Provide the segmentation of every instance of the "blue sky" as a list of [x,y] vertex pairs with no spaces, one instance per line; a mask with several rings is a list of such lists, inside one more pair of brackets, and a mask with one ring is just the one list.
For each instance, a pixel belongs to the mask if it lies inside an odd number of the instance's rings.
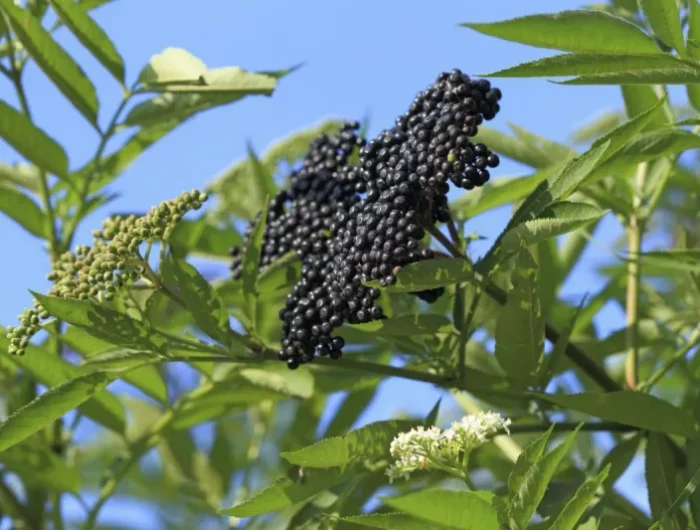
[[[119,0],[95,11],[95,17],[112,38],[125,60],[128,82],[133,81],[151,56],[169,46],[184,47],[212,67],[236,65],[255,70],[281,69],[303,61],[306,66],[281,81],[273,98],[256,97],[197,116],[146,152],[109,189],[122,197],[86,220],[78,242],[90,242],[89,233],[109,211],[140,211],[191,188],[202,187],[231,162],[243,156],[249,139],[259,152],[274,139],[328,117],[371,118],[371,135],[392,124],[418,91],[428,85],[440,71],[458,67],[470,74],[481,74],[545,55],[549,52],[496,40],[457,26],[458,22],[499,20],[536,12],[553,12],[580,6],[578,0],[492,1],[376,2],[357,0],[350,5],[318,1],[231,2],[226,0],[150,2]],[[576,126],[602,111],[622,107],[616,87],[562,87],[543,80],[503,79],[495,83],[504,93],[501,114],[489,125],[505,131],[509,121],[549,138],[564,140]],[[0,261],[0,322],[8,326],[31,300],[27,289],[45,290],[49,262],[40,242],[0,215],[0,226],[6,258]],[[91,128],[32,64],[24,77],[29,99],[37,124],[64,144],[74,170],[94,154],[98,140]],[[399,409],[428,412],[437,394],[425,385],[399,381],[385,383],[382,394],[363,421],[385,418]],[[73,54],[95,82],[101,104],[100,119],[104,125],[121,98],[117,84],[65,29],[59,31],[56,38]],[[466,229],[493,238],[507,221],[508,209],[476,218]],[[567,293],[580,294],[595,288],[596,281],[590,270],[579,270],[567,287]],[[506,161],[492,174],[498,176],[528,173],[516,164]],[[607,220],[599,237],[604,244],[616,234],[615,221]],[[7,163],[20,160],[7,145],[0,143],[0,160]],[[608,329],[623,325],[618,312],[608,313]],[[15,103],[8,84],[0,80],[1,97]],[[591,264],[607,257],[603,251],[590,254]],[[129,133],[124,133],[109,145],[114,149]]]

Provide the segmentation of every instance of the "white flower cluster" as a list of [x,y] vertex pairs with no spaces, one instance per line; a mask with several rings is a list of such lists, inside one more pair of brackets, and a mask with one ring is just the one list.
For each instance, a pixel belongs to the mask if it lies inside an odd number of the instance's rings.
[[502,429],[507,431],[511,421],[492,411],[464,416],[461,420],[452,423],[451,427],[443,431],[436,427],[425,428],[421,426],[400,434],[394,438],[390,446],[390,453],[397,461],[386,470],[391,483],[399,477],[408,479],[411,472],[418,470],[432,469],[455,470],[460,467],[459,455],[465,459],[473,449],[487,441],[488,436]]

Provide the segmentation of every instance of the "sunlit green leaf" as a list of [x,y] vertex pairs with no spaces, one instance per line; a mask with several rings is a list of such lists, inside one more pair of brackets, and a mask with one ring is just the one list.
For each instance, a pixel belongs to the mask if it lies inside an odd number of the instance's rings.
[[75,467],[71,467],[61,458],[37,440],[30,439],[21,444],[16,445],[0,453],[0,461],[7,470],[16,473],[29,483],[55,491],[77,493],[81,483],[80,473]]
[[294,482],[287,478],[282,478],[272,485],[260,491],[249,499],[230,508],[219,510],[220,514],[238,517],[248,517],[271,512],[300,503],[322,491],[332,487],[344,481],[347,477],[337,470],[307,470],[304,481]]
[[454,332],[454,328],[450,320],[446,316],[435,314],[420,314],[416,315],[408,315],[360,324],[352,325],[353,328],[364,333],[370,333],[382,336],[405,336],[426,334],[431,335],[441,333],[449,333]]
[[393,508],[431,523],[436,523],[457,529],[466,530],[501,530],[495,510],[479,492],[440,490],[423,490],[399,497],[383,498],[383,502]]
[[451,202],[450,207],[454,220],[465,220],[485,212],[519,200],[530,194],[546,176],[545,172],[522,177],[501,177],[490,182],[488,186],[480,187],[462,195]]
[[618,391],[606,393],[586,393],[567,395],[537,394],[541,398],[562,407],[598,417],[602,419],[653,431],[692,438],[697,437],[700,432],[696,423],[688,411],[676,407],[654,396],[632,391]]
[[242,267],[242,286],[245,299],[245,307],[248,317],[251,321],[252,330],[255,332],[257,326],[257,301],[258,297],[257,284],[260,268],[260,264],[264,234],[267,221],[268,209],[268,203],[266,202],[253,228],[243,256]]
[[308,467],[328,468],[335,467],[343,467],[355,462],[388,456],[390,443],[396,435],[418,425],[418,422],[401,420],[390,420],[381,422],[372,423],[351,432],[344,436],[326,438],[310,446],[290,452],[284,452],[280,456],[292,464]]
[[531,15],[495,23],[469,23],[461,24],[481,33],[499,38],[533,46],[582,53],[625,54],[658,54],[663,53],[650,38],[633,25],[621,19],[601,12],[587,11],[564,11],[556,14]]
[[665,45],[676,50],[682,57],[686,55],[684,40],[678,8],[675,0],[639,0],[639,4],[649,24],[656,35]]
[[[423,520],[399,513],[384,513],[380,514],[372,514],[344,517],[342,520],[359,526],[392,530],[398,529],[405,530],[436,530],[455,530],[456,527],[440,525],[434,522],[427,523]],[[427,527],[428,523],[431,526]]]
[[47,391],[17,411],[0,424],[0,452],[6,450],[39,431],[89,399],[100,389],[109,383],[112,379],[110,375],[100,372],[95,372],[65,382]]
[[0,5],[9,19],[16,36],[37,64],[63,94],[87,120],[94,124],[97,120],[98,103],[95,88],[90,80],[72,58],[52,37],[41,25],[40,21],[31,15],[29,11],[18,8],[12,0],[0,0]]
[[648,70],[685,70],[692,71],[696,68],[700,74],[700,68],[669,55],[615,55],[584,53],[558,55],[524,63],[488,74],[489,77],[552,77],[577,76],[630,73],[631,75],[640,74]]
[[509,375],[527,383],[532,382],[544,347],[544,322],[540,300],[538,266],[529,250],[524,248],[518,255],[512,279],[513,287],[509,292],[507,302],[498,317],[495,336],[496,342],[495,355],[504,371]]
[[601,485],[608,475],[609,468],[605,468],[596,476],[588,479],[576,492],[573,497],[569,500],[554,522],[549,528],[549,530],[573,530],[587,509]]
[[51,0],[51,4],[62,21],[80,41],[111,74],[119,81],[124,81],[124,67],[123,60],[108,36],[96,22],[91,18],[86,10],[71,0]]
[[0,193],[0,211],[16,222],[32,234],[43,239],[48,239],[50,236],[50,229],[48,217],[44,214],[36,203],[26,195],[18,191],[11,189],[3,189]]
[[[657,432],[651,432],[648,437],[646,451],[645,477],[649,492],[649,502],[653,518],[657,520],[661,519],[672,505],[677,496],[676,485],[676,467],[674,454],[670,444],[674,443],[666,436]],[[673,520],[668,522],[669,528],[681,528],[679,521]]]
[[143,348],[157,350],[165,343],[164,339],[153,334],[146,324],[121,313],[101,306],[93,302],[74,299],[65,299],[33,293],[34,296],[49,313],[69,323],[82,328],[90,334],[113,344],[139,349]]
[[[69,362],[43,348],[29,344],[26,356],[9,356],[10,361],[32,376],[37,381],[50,388],[54,388],[69,380],[76,378],[84,374],[83,370]],[[126,421],[124,410],[118,398],[106,390],[97,390],[92,398],[79,406],[79,411],[97,423],[119,433],[124,433]],[[0,351],[6,350],[9,344],[4,335],[4,331],[0,331]]]
[[60,177],[66,177],[68,170],[68,160],[65,152],[61,146],[44,132],[33,124],[27,116],[15,110],[4,102],[0,100],[0,137],[15,149],[29,161],[41,168]]
[[165,265],[174,281],[186,308],[193,316],[195,322],[208,336],[224,344],[230,344],[231,340],[229,318],[228,312],[217,294],[206,279],[199,273],[195,267],[183,260],[175,258],[171,254]]

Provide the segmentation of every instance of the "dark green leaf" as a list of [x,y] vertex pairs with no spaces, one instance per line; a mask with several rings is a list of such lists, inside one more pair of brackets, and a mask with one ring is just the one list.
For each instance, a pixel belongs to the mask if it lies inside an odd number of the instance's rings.
[[536,218],[519,224],[502,234],[482,261],[478,265],[481,272],[490,272],[498,265],[518,253],[520,249],[540,242],[578,229],[600,219],[607,212],[589,204],[560,201],[551,204],[540,212]]
[[413,292],[451,285],[472,280],[474,276],[473,269],[467,260],[460,258],[442,258],[431,260],[426,260],[408,264],[399,271],[396,284],[385,289],[390,292]]
[[565,11],[560,13],[550,14],[532,15],[500,22],[479,24],[469,23],[463,25],[484,34],[537,47],[582,53],[625,54],[658,54],[663,53],[650,38],[633,25],[621,19],[601,12],[587,11]]
[[242,286],[245,299],[245,305],[246,313],[251,322],[252,331],[255,332],[257,328],[257,304],[258,296],[257,287],[261,256],[263,238],[267,222],[268,206],[267,200],[254,226],[243,257],[242,266]]
[[[558,162],[563,162],[566,158],[563,159],[559,156],[555,160],[552,156],[551,151],[542,150],[525,141],[522,137],[515,137],[509,136],[497,130],[486,127],[479,127],[479,131],[476,137],[476,141],[487,144],[489,148],[500,155],[513,159],[535,168],[540,169],[544,169],[549,167]],[[561,146],[557,151],[560,155],[564,153],[561,144],[556,144]],[[574,150],[570,150],[569,159],[576,154]]]
[[427,523],[423,520],[399,513],[383,513],[381,514],[372,514],[344,517],[342,521],[366,527],[390,530],[455,530],[454,526],[446,526],[433,523]]
[[[645,476],[649,494],[649,502],[653,518],[657,520],[661,520],[666,511],[670,508],[677,496],[676,487],[676,477],[677,473],[675,459],[671,445],[672,441],[666,436],[657,432],[653,432],[648,435],[646,454]],[[676,525],[669,528],[682,528],[676,520]]]
[[0,212],[4,213],[32,234],[43,239],[48,239],[50,236],[50,230],[48,216],[45,215],[34,201],[24,194],[18,191],[11,189],[3,189],[0,193]]
[[326,438],[310,446],[291,452],[283,452],[280,456],[292,464],[306,467],[319,468],[344,467],[352,463],[369,459],[376,459],[388,456],[390,443],[400,432],[407,431],[419,424],[414,421],[391,420],[380,422],[372,423],[353,431],[342,437],[336,437]]
[[622,123],[624,119],[624,114],[619,111],[610,111],[602,114],[593,119],[589,122],[577,128],[571,135],[571,141],[577,143],[585,143],[594,140],[607,133]]
[[700,272],[700,249],[670,249],[668,250],[653,251],[639,254],[639,259],[643,265],[653,267],[656,272],[666,272],[670,274],[681,272]]
[[340,436],[345,435],[374,399],[377,393],[377,387],[374,385],[354,391],[348,393],[336,413],[325,432],[324,437]]
[[192,254],[221,259],[230,260],[230,247],[242,245],[243,239],[236,229],[229,227],[217,227],[206,215],[196,220],[183,219],[178,222],[169,239],[170,247],[180,255]]
[[690,55],[696,60],[700,59],[700,7],[697,0],[688,0],[689,7],[688,26],[689,26],[687,40],[687,48]]
[[700,83],[700,70],[697,66],[684,63],[673,68],[665,68],[629,71],[617,73],[584,75],[568,80],[557,82],[558,84],[571,85],[621,85],[630,84],[634,85],[639,84],[645,85],[652,84],[696,84]]
[[490,77],[518,78],[523,77],[553,77],[613,74],[640,74],[648,70],[673,70],[677,69],[691,71],[695,68],[700,74],[700,67],[676,58],[670,55],[613,55],[586,53],[576,53],[574,54],[564,54],[528,62],[487,74]]
[[258,180],[269,197],[274,197],[277,192],[277,187],[274,181],[272,171],[263,165],[250,144],[248,144],[247,149],[248,158],[253,175],[254,178]]
[[508,491],[511,498],[515,496],[517,492],[526,487],[525,482],[527,471],[534,465],[540,461],[543,455],[550,437],[553,431],[553,425],[548,430],[532,440],[528,444],[519,455],[508,478]]
[[607,466],[596,476],[588,479],[576,492],[563,509],[548,530],[574,530],[578,522],[586,511],[589,505],[594,498],[598,490],[608,475],[609,471]]
[[389,498],[382,498],[383,502],[393,508],[431,523],[435,523],[462,530],[501,530],[495,510],[481,494],[486,492],[476,492],[441,490],[424,490],[399,497]]
[[107,374],[100,372],[97,372],[69,380],[47,391],[17,411],[0,424],[0,452],[5,451],[51,424],[56,420],[94,396],[96,392],[108,384],[113,378]]
[[608,492],[612,489],[615,483],[627,469],[632,461],[638,450],[642,439],[641,435],[637,434],[627,439],[619,442],[603,459],[600,465],[601,469],[610,466],[608,477],[603,481],[603,486]]
[[450,203],[450,208],[454,219],[459,221],[466,220],[479,214],[502,206],[509,203],[516,202],[530,194],[545,177],[545,173],[537,173],[529,176],[519,177],[501,177],[490,182],[488,186],[480,187],[462,195]]
[[559,166],[555,172],[539,185],[521,205],[510,220],[506,228],[509,229],[528,220],[538,218],[542,211],[555,201],[564,199],[575,190],[593,170],[605,154],[610,145],[609,141],[597,145],[573,160]]
[[[657,105],[659,100],[665,98],[665,91],[660,90],[656,87],[648,85],[624,85],[620,87],[624,100],[626,113],[629,118],[635,117]],[[649,130],[671,125],[674,120],[674,112],[667,99],[663,107],[663,112],[654,113],[654,117],[645,130]]]
[[23,443],[12,447],[0,453],[0,461],[7,470],[18,474],[23,481],[59,492],[65,491],[78,494],[81,482],[80,474],[76,468],[70,467],[57,455],[44,445],[35,440],[30,439]]
[[276,511],[286,507],[295,505],[310,498],[318,493],[341,483],[347,478],[339,470],[306,470],[304,481],[294,482],[287,478],[282,478],[271,486],[262,490],[249,499],[228,509],[219,510],[219,514],[238,517],[248,517]]
[[[164,404],[168,402],[168,389],[156,366],[143,366],[118,375],[124,380],[159,402]],[[113,348],[112,344],[94,337],[81,328],[72,326],[67,328],[59,339],[74,351],[89,360],[89,359]]]
[[496,344],[495,355],[501,367],[507,374],[528,384],[533,382],[536,370],[544,349],[544,323],[539,291],[538,266],[528,248],[519,251],[512,279],[513,287],[509,292],[507,302],[498,317],[495,336]]
[[697,426],[690,413],[683,409],[678,408],[660,399],[650,395],[632,391],[619,391],[607,393],[587,393],[568,395],[536,394],[541,398],[564,408],[570,409],[606,420],[654,431],[686,437],[693,438],[697,437],[699,433]]
[[662,115],[662,108],[666,103],[666,97],[657,100],[650,107],[643,110],[627,121],[606,134],[594,142],[593,147],[597,147],[608,142],[608,147],[603,158],[599,162],[604,162],[615,155],[626,146],[637,139],[638,135],[651,123],[658,117]]
[[168,357],[154,352],[118,349],[110,349],[92,356],[84,361],[83,360],[82,366],[107,372],[111,370],[126,371],[147,364],[154,364],[166,361]]
[[686,55],[683,35],[678,8],[675,0],[638,0],[644,15],[655,34],[665,45],[676,50],[682,56]]
[[677,155],[687,150],[700,148],[700,137],[690,132],[678,129],[666,128],[643,133],[639,135],[618,152],[616,156],[612,159],[610,163],[629,165],[651,160],[669,155]]
[[172,253],[165,265],[170,270],[169,274],[174,280],[186,308],[192,315],[197,325],[211,338],[227,345],[231,343],[229,316],[228,312],[217,294],[207,280],[199,273],[195,267],[183,260],[174,258]]
[[41,173],[37,167],[33,165],[23,164],[15,164],[11,165],[0,163],[0,185],[6,185],[5,187],[10,188],[16,185],[38,194],[41,190]]
[[516,138],[529,150],[533,153],[537,153],[538,158],[541,158],[545,167],[553,165],[564,160],[570,159],[577,155],[576,151],[566,145],[548,139],[528,131],[510,122],[509,126],[514,133]]
[[65,177],[68,172],[68,160],[64,149],[44,132],[33,124],[31,120],[2,101],[0,101],[0,137],[15,149],[29,161],[41,168],[60,177]]
[[394,318],[353,325],[353,329],[366,333],[389,337],[419,335],[432,335],[442,333],[449,333],[456,332],[450,320],[446,316],[435,314],[419,314],[417,315],[406,315]]
[[436,403],[430,411],[425,420],[426,427],[430,427],[435,426],[437,421],[440,409],[440,405],[442,400],[440,397]]
[[544,495],[551,480],[560,464],[572,447],[578,430],[568,435],[564,441],[552,451],[539,459],[525,471],[519,486],[510,498],[509,509],[509,519],[516,522],[518,528],[526,528]]
[[31,293],[49,313],[58,318],[83,329],[93,336],[116,345],[158,351],[165,342],[161,337],[154,335],[145,323],[134,319],[122,313],[103,307],[92,302],[72,299],[63,299],[51,296],[46,296],[36,293]]
[[274,142],[267,148],[261,158],[262,162],[269,171],[274,173],[281,162],[291,165],[300,159],[308,152],[311,142],[323,134],[328,135],[332,135],[339,132],[344,122],[337,120],[326,120],[310,128],[294,132],[284,138]]
[[124,82],[124,67],[123,60],[112,42],[102,28],[92,19],[84,8],[70,0],[50,0],[53,7],[62,21],[78,39],[112,75],[119,81]]
[[225,94],[179,94],[169,93],[160,94],[137,105],[131,109],[124,121],[126,125],[143,127],[174,123],[173,125],[178,125],[195,114],[216,107],[232,103],[243,98],[246,94],[237,93]]
[[95,88],[83,71],[66,51],[54,41],[51,35],[41,26],[41,22],[28,11],[18,8],[12,0],[0,0],[0,5],[9,19],[15,34],[29,54],[44,72],[64,95],[88,121],[96,125],[97,119],[98,103]]
[[[32,376],[37,381],[50,388],[54,388],[67,381],[83,375],[84,371],[78,367],[38,346],[29,345],[27,355],[23,356],[9,356],[10,361]],[[106,390],[98,390],[91,399],[80,405],[79,411],[97,423],[119,433],[124,433],[126,421],[124,410],[118,398]],[[0,351],[6,351],[9,343],[0,327]]]

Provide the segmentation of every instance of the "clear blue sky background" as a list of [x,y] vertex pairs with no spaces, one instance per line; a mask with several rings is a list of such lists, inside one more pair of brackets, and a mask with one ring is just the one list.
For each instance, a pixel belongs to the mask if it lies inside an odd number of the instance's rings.
[[[151,56],[169,46],[184,47],[213,67],[237,65],[253,70],[280,69],[305,61],[304,68],[282,80],[273,98],[256,97],[200,115],[175,131],[138,159],[110,189],[123,197],[87,219],[80,234],[80,242],[90,242],[89,233],[109,211],[140,211],[191,188],[203,186],[231,162],[243,156],[248,139],[260,151],[273,140],[330,116],[358,119],[370,114],[372,135],[388,125],[406,108],[417,91],[428,85],[440,71],[458,67],[471,74],[484,73],[547,55],[547,51],[513,44],[480,35],[456,24],[465,21],[493,21],[536,12],[554,12],[581,6],[578,0],[542,0],[522,3],[514,0],[409,2],[358,0],[350,4],[314,0],[302,1],[233,2],[224,0],[150,2],[121,0],[96,10],[95,17],[115,42],[127,65],[128,82],[133,81]],[[489,125],[505,131],[509,121],[549,138],[564,140],[575,127],[601,111],[623,106],[617,89],[612,87],[562,87],[543,80],[497,80],[504,93],[501,115]],[[27,289],[45,290],[48,260],[40,242],[0,215],[0,231],[6,258],[0,261],[0,322],[8,326],[31,300]],[[32,64],[24,77],[36,122],[65,146],[74,170],[93,155],[98,140],[89,126]],[[362,422],[385,418],[400,409],[426,413],[439,395],[426,385],[390,380]],[[96,83],[101,104],[100,120],[105,125],[121,97],[114,81],[64,28],[56,38],[74,55]],[[603,251],[589,253],[588,269],[578,270],[567,287],[567,294],[580,295],[597,287],[592,265],[607,257]],[[508,209],[473,220],[467,228],[493,239],[508,219]],[[525,169],[505,160],[493,174],[497,176],[525,174]],[[617,233],[614,221],[608,219],[599,235],[605,244]],[[608,310],[604,330],[623,325],[618,312]],[[0,160],[7,163],[20,160],[7,145],[0,143]],[[15,103],[9,84],[0,82],[0,97]],[[626,488],[635,483],[639,468],[625,475]],[[112,149],[128,135],[124,133],[112,145]]]

